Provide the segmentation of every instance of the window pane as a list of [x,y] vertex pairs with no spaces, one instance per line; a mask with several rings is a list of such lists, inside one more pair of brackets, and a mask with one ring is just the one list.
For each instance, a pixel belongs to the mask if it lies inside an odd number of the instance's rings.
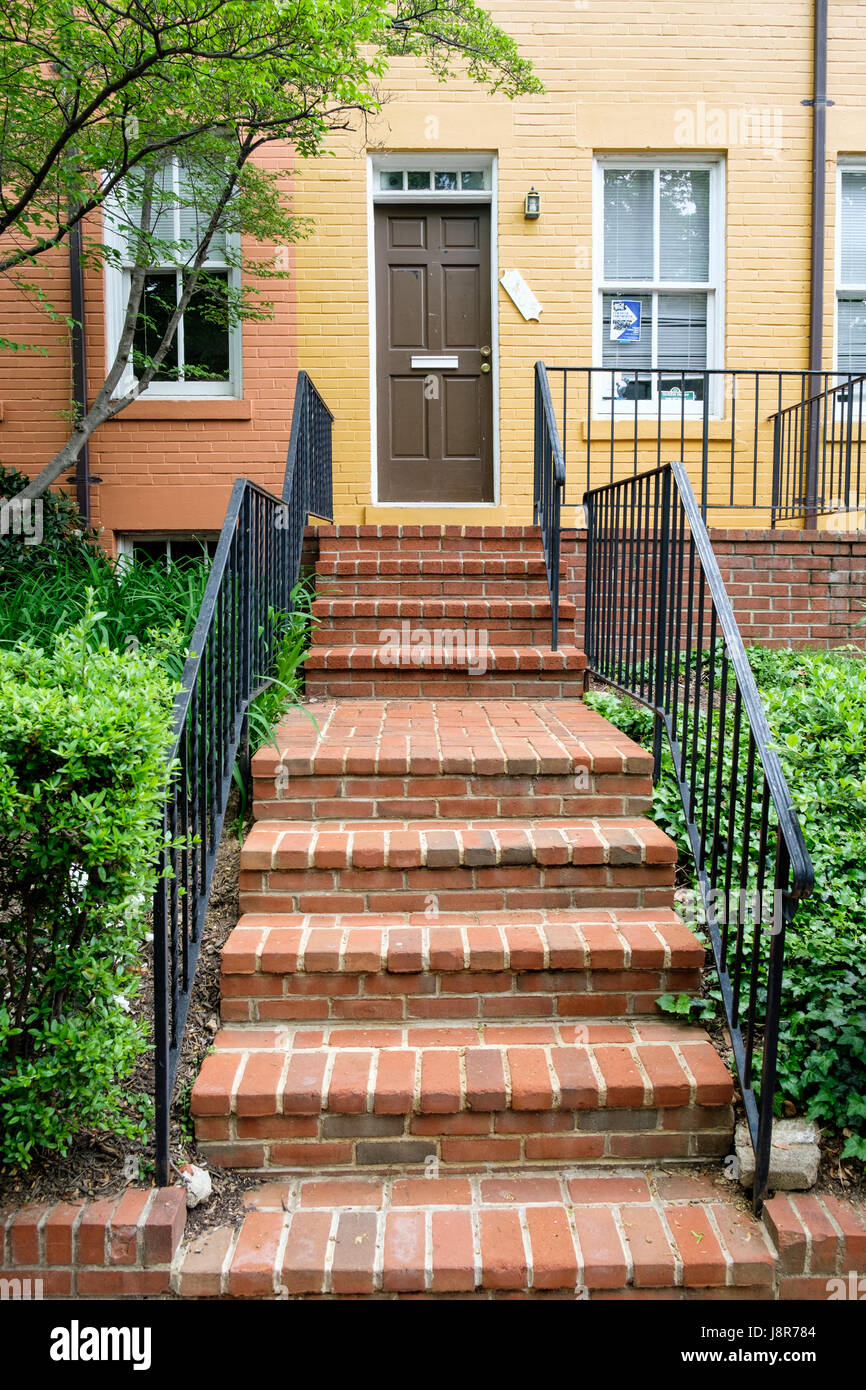
[[438,191],[456,191],[458,186],[456,172],[448,171],[443,172],[437,172],[435,175],[435,189]]
[[165,560],[167,556],[167,540],[144,540],[132,539],[132,551],[133,559],[137,561],[143,560]]
[[684,394],[687,400],[703,400],[703,378],[688,375],[707,366],[707,296],[702,294],[659,294],[658,299],[658,367],[671,372],[669,376],[660,373],[659,388],[663,398],[677,400]]
[[430,184],[430,171],[408,171],[408,189],[414,191],[424,191],[429,190]]
[[[651,364],[652,320],[652,297],[648,295],[641,297],[641,336],[639,341],[626,343],[612,341],[610,336],[611,306],[616,296],[605,294],[603,298],[603,341],[602,366],[613,368],[649,368]],[[613,379],[602,376],[602,394],[604,399],[610,399],[611,389],[615,398],[621,400],[648,399],[652,393],[651,376],[636,377],[630,372],[624,371]]]
[[839,371],[860,374],[866,373],[866,301],[862,298],[852,298],[840,297],[838,303],[838,359],[837,364]]
[[402,191],[403,187],[403,171],[395,171],[387,170],[380,173],[380,187],[382,190],[393,191],[397,190]]
[[[156,172],[151,190],[151,210],[149,227],[143,230],[161,241],[172,242],[175,235],[175,214],[177,203],[174,194],[174,164],[168,163]],[[142,206],[142,195],[145,179],[150,172],[143,169],[134,171],[129,177],[125,185],[125,219],[122,226],[126,237],[129,260],[134,252],[134,232],[141,228]]]
[[866,284],[866,172],[842,171],[841,237],[841,283],[856,284]]
[[653,170],[617,170],[605,169],[604,174],[604,276],[606,280],[627,278],[650,281],[653,277]]
[[485,186],[484,181],[484,171],[463,171],[461,175],[462,188],[465,190],[483,190]]
[[708,170],[660,170],[660,276],[661,280],[706,281],[709,276],[709,188],[710,176]]
[[[156,352],[162,340],[170,318],[177,305],[177,275],[173,272],[149,275],[146,280],[133,342],[132,359],[134,372],[140,376],[149,361]],[[171,346],[154,378],[158,381],[178,380],[177,338],[176,334]]]
[[[183,245],[180,258],[186,261],[194,260],[213,211],[212,202],[214,196],[213,181],[198,183],[194,174],[179,168],[178,173],[178,236]],[[225,232],[218,228],[214,235],[208,248],[207,259],[211,261],[225,261]]]
[[229,333],[226,309],[225,287],[227,283],[227,272],[213,272],[208,278],[208,283],[196,290],[184,315],[184,375],[186,380],[215,380],[228,381],[230,376],[229,349]]

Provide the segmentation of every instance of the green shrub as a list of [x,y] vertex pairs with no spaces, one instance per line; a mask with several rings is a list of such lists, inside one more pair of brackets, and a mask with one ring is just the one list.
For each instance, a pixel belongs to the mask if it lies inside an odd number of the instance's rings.
[[151,651],[118,652],[95,642],[101,615],[87,612],[83,621],[43,649],[28,644],[0,652],[0,997],[0,1162],[26,1166],[40,1147],[64,1152],[82,1129],[109,1130],[118,1135],[143,1134],[148,1112],[143,1098],[126,1095],[123,1084],[146,1046],[142,1026],[129,1015],[153,884],[166,780],[165,758],[175,686]]
[[172,677],[179,678],[184,660],[176,635],[188,640],[194,628],[208,576],[209,559],[182,558],[169,565],[155,558],[113,560],[98,549],[59,558],[54,566],[36,573],[0,579],[0,647],[11,647],[24,640],[40,646],[50,645],[55,636],[81,621],[90,604],[100,615],[88,628],[90,643],[120,652],[142,645],[158,647]]
[[[845,1136],[844,1155],[866,1160],[866,658],[854,647],[832,652],[791,652],[752,648],[748,654],[762,695],[775,743],[815,870],[815,893],[800,904],[786,942],[779,1049],[777,1108],[790,1099],[799,1111]],[[694,875],[682,804],[667,750],[652,809],[656,820],[678,842],[681,870]],[[651,742],[651,718],[620,696],[590,694],[587,702],[648,747]],[[706,1005],[666,998],[666,1008],[704,1012]],[[763,989],[759,997],[759,1016],[763,1006]]]

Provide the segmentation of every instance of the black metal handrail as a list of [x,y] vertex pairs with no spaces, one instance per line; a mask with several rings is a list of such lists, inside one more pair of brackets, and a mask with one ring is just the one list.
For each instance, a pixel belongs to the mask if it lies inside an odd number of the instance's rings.
[[681,797],[705,921],[716,965],[755,1158],[754,1200],[759,1209],[768,1185],[785,935],[800,899],[813,890],[812,866],[733,611],[685,465],[678,460],[649,471],[587,492],[586,650],[589,670],[601,680],[650,708],[655,716],[655,778],[661,773],[662,733],[666,734]]
[[175,769],[163,810],[163,842],[153,903],[156,1181],[160,1186],[168,1182],[170,1107],[229,790],[251,700],[269,683],[268,672],[300,571],[304,529],[308,515],[332,520],[331,414],[306,372],[298,375],[282,499],[242,477],[234,484],[175,703],[169,761]]
[[535,371],[534,521],[540,526],[551,607],[551,647],[556,651],[558,643],[560,563],[561,510],[565,484],[565,465],[556,422],[545,364],[537,361]]
[[777,518],[808,517],[861,511],[866,504],[860,481],[866,482],[862,469],[864,387],[866,375],[852,375],[836,379],[836,385],[828,386],[825,377],[821,388],[793,404],[779,410],[770,417],[773,428],[773,525]]
[[[815,475],[815,446],[809,455],[808,432],[798,452],[780,460],[775,444],[777,415],[798,407],[817,394],[821,399],[860,380],[837,372],[812,373],[802,369],[716,369],[600,367],[547,365],[544,373],[558,429],[568,488],[563,490],[562,505],[578,506],[582,492],[659,465],[675,455],[687,465],[704,519],[730,513],[752,512],[751,524],[775,524],[779,518],[806,512],[805,477]],[[799,467],[804,481],[801,509],[787,512],[775,502],[785,497],[787,464],[794,475]],[[824,488],[825,511],[848,509],[831,506],[832,494]],[[858,409],[854,429],[857,441],[863,413]],[[572,485],[581,490],[570,496]]]

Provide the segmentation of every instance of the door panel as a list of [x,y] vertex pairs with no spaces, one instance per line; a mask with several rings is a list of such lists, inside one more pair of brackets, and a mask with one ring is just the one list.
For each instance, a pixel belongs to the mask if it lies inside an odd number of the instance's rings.
[[[493,502],[492,373],[481,368],[492,363],[490,283],[490,211],[488,205],[433,208],[381,205],[376,208],[378,495],[382,502]],[[412,362],[412,357],[455,355],[455,367]]]

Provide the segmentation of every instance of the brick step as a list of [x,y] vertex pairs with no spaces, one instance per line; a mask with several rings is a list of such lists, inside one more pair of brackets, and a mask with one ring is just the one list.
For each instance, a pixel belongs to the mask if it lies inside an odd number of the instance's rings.
[[[476,645],[550,647],[552,606],[546,599],[495,600],[445,599],[441,598],[413,599],[320,599],[313,604],[313,611],[318,621],[313,640],[316,646],[327,645],[343,646],[399,643],[406,648],[431,643],[428,634],[451,632],[453,644],[465,640],[464,633],[473,633]],[[560,605],[560,632],[565,642],[575,620],[576,606],[563,601]],[[433,637],[432,641],[442,643],[445,639]]]
[[464,642],[452,644],[434,642],[423,646],[383,643],[376,646],[326,646],[316,643],[305,659],[306,672],[321,670],[383,672],[390,677],[401,670],[430,677],[440,673],[465,672],[475,679],[501,673],[511,678],[517,673],[554,673],[583,671],[586,666],[586,655],[576,647],[561,646],[556,651],[543,647],[498,646]]
[[775,1292],[775,1252],[765,1229],[732,1191],[734,1185],[692,1173],[625,1168],[615,1176],[605,1169],[523,1169],[494,1173],[443,1168],[424,1177],[401,1171],[356,1177],[305,1175],[267,1182],[245,1194],[243,1223],[217,1229],[190,1242],[173,1275],[173,1291],[188,1298],[447,1298],[684,1299],[773,1299]]
[[544,599],[548,593],[546,577],[511,576],[504,578],[479,575],[433,575],[406,577],[381,575],[363,576],[338,576],[319,573],[317,577],[317,593],[319,597],[370,598],[428,597],[433,598],[485,598],[504,600],[533,598]]
[[276,747],[266,743],[253,757],[254,813],[257,819],[442,818],[605,815],[644,816],[651,807],[652,756],[579,701],[433,701],[345,699],[288,710],[275,734]]
[[443,550],[452,553],[457,549],[462,553],[540,553],[542,546],[541,533],[539,527],[435,525],[346,525],[317,527],[315,533],[321,551],[331,553],[352,553],[356,551],[398,550],[402,552]]
[[[494,670],[478,676],[470,671],[438,668],[396,667],[389,669],[312,669],[308,666],[305,681],[307,700],[356,699],[363,698],[440,701],[492,700],[540,700],[544,701],[581,700],[584,690],[584,670]],[[371,648],[354,648],[358,651]]]
[[[483,600],[458,597],[433,599],[423,597],[414,599],[386,598],[343,598],[327,597],[317,598],[313,604],[313,614],[322,621],[329,620],[361,619],[378,621],[382,619],[422,619],[427,623],[435,621],[449,622],[486,622],[501,621],[549,623],[552,609],[548,598],[487,599]],[[559,603],[560,621],[574,619],[577,605],[563,598]]]
[[731,1076],[703,1029],[652,1020],[589,1023],[376,1024],[367,1027],[339,1024],[223,1029],[203,1064],[190,1098],[198,1143],[212,1164],[253,1168],[395,1164],[563,1162],[704,1158],[729,1152],[733,1122]]
[[545,561],[542,554],[507,556],[492,555],[485,549],[474,556],[457,553],[436,553],[420,552],[414,555],[401,552],[369,551],[346,557],[342,551],[320,557],[316,567],[317,574],[338,578],[349,577],[364,580],[377,577],[405,577],[409,579],[431,577],[482,578],[486,580],[546,577]]
[[461,776],[395,777],[354,775],[333,778],[319,774],[306,777],[283,773],[277,763],[273,774],[254,778],[254,819],[341,820],[345,818],[400,819],[479,817],[489,818],[605,816],[641,817],[651,810],[651,792],[640,776],[596,773],[585,768],[566,776]]
[[344,821],[312,826],[306,822],[258,821],[241,848],[241,911],[351,913],[389,911],[424,912],[433,904],[438,911],[497,911],[536,909],[672,907],[676,850],[672,841],[650,821],[597,818],[590,820],[481,821]]
[[422,913],[337,917],[264,914],[244,915],[222,949],[222,1018],[226,1023],[314,1020],[488,1019],[657,1015],[656,1001],[662,992],[695,993],[700,985],[705,950],[673,911],[608,913],[591,911],[555,912],[444,914],[432,924]]
[[368,697],[395,698],[427,697],[435,699],[458,698],[498,699],[524,698],[555,699],[580,698],[583,692],[583,675],[586,665],[585,654],[575,647],[562,647],[553,652],[549,647],[492,646],[476,640],[438,644],[433,633],[433,642],[422,649],[386,644],[371,646],[314,646],[304,661],[307,697],[356,698]]

